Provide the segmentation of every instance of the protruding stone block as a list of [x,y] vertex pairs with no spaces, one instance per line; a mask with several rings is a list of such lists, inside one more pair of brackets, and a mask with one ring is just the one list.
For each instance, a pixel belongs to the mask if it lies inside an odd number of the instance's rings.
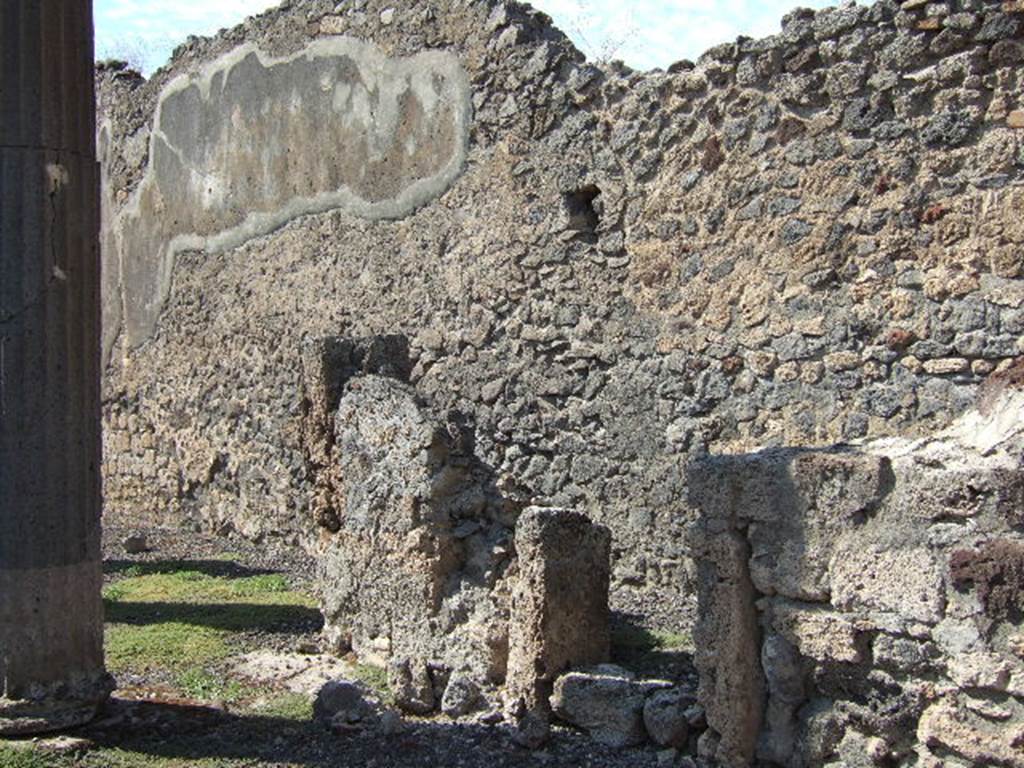
[[637,681],[625,670],[609,665],[603,665],[591,671],[570,673],[559,678],[555,684],[551,704],[554,713],[564,720],[585,730],[596,740],[605,745],[617,748],[639,745],[645,741],[644,709],[648,694],[660,688],[667,688],[669,684],[652,681]]
[[696,648],[694,660],[700,675],[699,698],[706,710],[708,724],[720,737],[716,742],[716,759],[730,768],[749,765],[753,758],[762,724],[765,695],[764,676],[759,662],[760,636],[755,605],[756,595],[747,566],[751,551],[744,538],[735,532],[706,535],[697,529],[691,539],[698,562],[701,611],[694,632]]
[[529,710],[546,711],[554,680],[571,667],[597,664],[607,660],[610,642],[608,596],[610,565],[610,533],[607,528],[593,523],[584,515],[572,511],[531,507],[522,513],[515,530],[515,545],[518,557],[519,574],[513,588],[510,622],[509,657],[506,693],[510,702],[519,702]]

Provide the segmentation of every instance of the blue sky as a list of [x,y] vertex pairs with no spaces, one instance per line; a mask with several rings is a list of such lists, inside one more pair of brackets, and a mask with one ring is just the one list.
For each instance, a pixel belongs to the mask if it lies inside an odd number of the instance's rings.
[[[627,0],[534,0],[533,5],[549,14],[589,57],[598,57],[611,53],[636,69],[663,68],[682,58],[695,58],[715,44],[732,40],[741,34],[758,37],[775,33],[781,16],[797,5],[820,8],[835,4],[827,0]],[[144,63],[148,73],[166,61],[172,49],[189,35],[209,35],[277,4],[274,0],[94,0],[98,57],[116,56]]]

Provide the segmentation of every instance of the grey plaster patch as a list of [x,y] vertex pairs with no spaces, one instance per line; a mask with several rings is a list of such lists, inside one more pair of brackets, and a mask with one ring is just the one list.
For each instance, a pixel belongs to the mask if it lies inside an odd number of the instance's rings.
[[457,57],[444,51],[426,51],[404,59],[388,59],[375,45],[344,36],[316,40],[299,53],[283,58],[270,58],[249,43],[212,62],[195,75],[176,78],[163,89],[155,116],[146,174],[117,223],[127,344],[134,348],[151,336],[169,292],[176,254],[186,250],[223,251],[270,232],[298,216],[338,209],[369,219],[398,219],[442,194],[460,174],[465,161],[471,117],[470,82]]
[[111,150],[111,123],[107,119],[99,127],[97,134],[97,149],[101,178],[101,194],[100,199],[101,303],[102,329],[101,333],[102,363],[105,369],[122,326],[121,263],[114,227],[112,223],[115,207],[109,176],[109,154]]

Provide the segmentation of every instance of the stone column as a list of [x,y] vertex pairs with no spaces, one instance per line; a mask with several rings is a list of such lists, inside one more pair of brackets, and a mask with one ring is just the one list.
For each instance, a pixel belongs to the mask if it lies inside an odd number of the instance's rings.
[[509,656],[505,695],[509,702],[544,717],[549,714],[549,700],[555,680],[571,668],[600,664],[608,660],[610,645],[609,589],[611,536],[608,528],[592,523],[585,515],[567,510],[530,507],[520,515],[514,532],[519,574],[513,587],[510,615]]
[[0,7],[0,736],[60,729],[89,720],[111,689],[103,664],[100,535],[100,466],[98,194],[95,149],[92,0],[5,0]]

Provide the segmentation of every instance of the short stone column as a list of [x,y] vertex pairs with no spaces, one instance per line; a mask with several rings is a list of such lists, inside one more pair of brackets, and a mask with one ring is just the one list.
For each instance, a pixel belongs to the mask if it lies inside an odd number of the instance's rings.
[[509,652],[506,693],[509,703],[529,711],[548,715],[549,699],[556,678],[572,667],[600,664],[608,660],[610,641],[608,597],[610,563],[610,533],[606,527],[592,523],[585,515],[571,511],[530,507],[521,514],[515,529],[515,545],[519,572],[513,587],[510,617]]
[[100,533],[101,488],[98,209],[93,72],[93,26],[90,0],[6,0],[0,7],[0,735],[33,733],[78,725],[92,717],[112,686],[103,664]]

